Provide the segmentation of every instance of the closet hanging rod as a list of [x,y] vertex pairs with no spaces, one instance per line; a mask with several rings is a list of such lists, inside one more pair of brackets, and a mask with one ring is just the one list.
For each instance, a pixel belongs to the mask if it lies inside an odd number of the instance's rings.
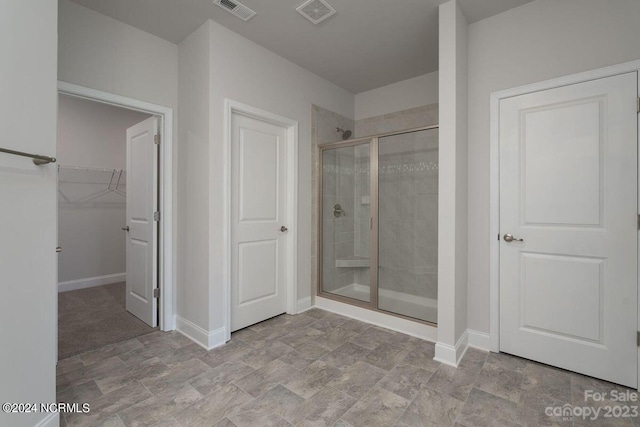
[[75,165],[62,164],[58,164],[58,168],[70,171],[98,172],[107,172],[111,173],[111,172],[115,171],[117,172],[122,170],[117,168],[106,168],[89,166]]
[[3,148],[0,148],[0,152],[20,156],[31,158],[34,164],[39,165],[43,165],[56,162],[56,158],[52,157],[45,156],[32,154]]

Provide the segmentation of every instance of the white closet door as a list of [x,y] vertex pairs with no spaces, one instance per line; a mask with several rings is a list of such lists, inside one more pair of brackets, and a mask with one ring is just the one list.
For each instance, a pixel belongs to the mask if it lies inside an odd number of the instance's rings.
[[154,290],[157,286],[157,263],[158,223],[153,218],[158,205],[158,167],[158,147],[154,140],[158,127],[157,118],[151,117],[127,130],[127,181],[126,212],[127,224],[126,267],[127,271],[126,292],[126,309],[152,327],[157,326],[158,314],[157,316],[158,299],[154,297]]
[[635,388],[637,384],[638,354],[636,338],[638,316],[637,245],[638,180],[637,171],[637,76],[635,72],[504,99],[500,105],[500,345],[501,351]]

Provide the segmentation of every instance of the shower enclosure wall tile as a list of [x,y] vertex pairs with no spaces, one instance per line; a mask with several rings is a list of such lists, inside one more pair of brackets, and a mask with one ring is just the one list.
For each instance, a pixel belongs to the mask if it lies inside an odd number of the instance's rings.
[[[438,157],[437,132],[429,130],[434,134],[422,132],[381,138],[379,149],[379,240],[380,253],[379,285],[382,299],[385,292],[398,293],[433,300],[437,300],[437,241],[438,193],[437,189]],[[428,118],[432,110],[429,106],[400,114],[408,121]],[[394,116],[386,116],[381,119],[389,125],[388,132],[395,131]],[[415,127],[424,126],[430,123],[418,123]]]
[[438,123],[438,104],[435,103],[398,112],[362,119],[355,122],[355,136],[359,138],[367,136],[392,132],[439,124]]

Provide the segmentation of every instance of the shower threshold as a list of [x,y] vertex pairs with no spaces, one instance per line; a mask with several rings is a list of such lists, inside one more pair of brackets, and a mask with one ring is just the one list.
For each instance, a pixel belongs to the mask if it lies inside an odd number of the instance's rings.
[[[437,323],[437,300],[432,298],[423,297],[387,289],[379,289],[378,302],[380,310],[402,315],[433,323]],[[333,294],[362,301],[370,301],[370,286],[354,283],[329,292]]]

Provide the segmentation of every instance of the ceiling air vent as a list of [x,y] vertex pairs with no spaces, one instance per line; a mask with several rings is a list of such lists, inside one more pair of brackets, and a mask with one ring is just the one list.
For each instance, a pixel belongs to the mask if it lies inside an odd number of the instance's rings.
[[256,12],[240,3],[234,0],[213,0],[214,4],[218,5],[223,9],[241,19],[244,21],[247,21],[253,17],[256,13]]
[[323,0],[309,0],[304,3],[296,9],[299,13],[314,24],[318,24],[333,15],[336,14],[336,10],[325,1]]

